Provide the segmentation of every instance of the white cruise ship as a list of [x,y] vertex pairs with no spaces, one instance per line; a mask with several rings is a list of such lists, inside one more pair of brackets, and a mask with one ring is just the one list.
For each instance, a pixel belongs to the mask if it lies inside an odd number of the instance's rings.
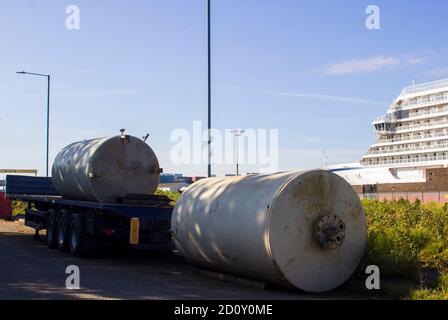
[[432,175],[428,169],[447,168],[448,164],[448,79],[407,86],[388,109],[387,114],[374,120],[373,124],[375,128],[376,141],[358,163],[326,167],[343,177],[354,186],[374,186],[384,184],[397,184],[428,183],[428,174]]

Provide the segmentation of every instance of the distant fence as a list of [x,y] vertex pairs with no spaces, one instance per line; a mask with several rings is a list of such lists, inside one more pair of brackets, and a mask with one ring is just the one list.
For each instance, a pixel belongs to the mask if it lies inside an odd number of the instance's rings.
[[448,203],[448,192],[385,192],[382,193],[358,194],[361,199],[373,199],[381,201],[388,200],[401,200],[399,199],[409,200],[410,202],[414,202],[418,200],[425,203],[430,202]]

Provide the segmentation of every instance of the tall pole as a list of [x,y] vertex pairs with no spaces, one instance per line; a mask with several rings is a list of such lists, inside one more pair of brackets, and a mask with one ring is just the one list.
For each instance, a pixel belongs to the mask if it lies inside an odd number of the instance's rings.
[[244,134],[245,130],[237,129],[235,129],[230,132],[235,136],[236,140],[236,175],[239,176],[239,137]]
[[28,75],[38,76],[47,78],[47,105],[46,126],[46,177],[49,177],[49,156],[50,130],[50,85],[51,79],[50,81],[51,76],[46,74],[34,73],[30,72],[20,71],[21,72],[16,72],[17,74]]
[[207,0],[207,61],[208,83],[208,177],[212,177],[211,156],[211,101],[211,45],[211,23],[210,6],[211,8],[210,0]]
[[50,139],[49,135],[50,129],[50,80],[50,75],[49,74],[47,77],[48,82],[47,95],[47,128],[46,147],[46,177],[49,177],[49,147]]
[[237,134],[236,139],[236,175],[239,176],[239,137]]

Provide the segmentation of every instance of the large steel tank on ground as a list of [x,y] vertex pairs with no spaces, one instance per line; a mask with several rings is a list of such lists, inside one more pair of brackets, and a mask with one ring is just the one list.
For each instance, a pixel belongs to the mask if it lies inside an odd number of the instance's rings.
[[322,170],[268,175],[205,179],[193,184],[184,192],[176,206],[172,218],[172,231],[176,247],[186,260],[197,266],[296,288],[309,292],[323,292],[332,290],[344,283],[353,273],[357,267],[363,254],[366,240],[366,226],[363,208],[357,195],[349,184],[342,178],[330,172]]
[[158,160],[153,150],[143,141],[135,137],[126,135],[75,142],[61,150],[54,162],[52,170],[52,178],[56,189],[64,198],[89,201],[106,202],[114,202],[117,198],[132,194],[152,194],[156,191],[159,181],[160,170]]

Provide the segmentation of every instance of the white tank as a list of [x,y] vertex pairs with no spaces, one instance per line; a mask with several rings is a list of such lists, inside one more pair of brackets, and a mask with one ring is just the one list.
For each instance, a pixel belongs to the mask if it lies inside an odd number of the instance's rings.
[[117,197],[122,197],[131,194],[152,194],[156,191],[159,181],[160,170],[158,160],[155,153],[145,142],[138,138],[126,135],[82,141],[71,144],[60,151],[54,162],[52,170],[52,178],[55,187],[62,197],[69,199],[103,202],[114,202]]
[[172,218],[172,231],[176,247],[187,261],[197,266],[296,288],[309,292],[325,292],[336,288],[342,284],[353,274],[363,255],[366,239],[366,226],[363,208],[357,195],[351,186],[342,178],[330,172],[322,170],[254,176],[215,178],[202,180],[191,185],[182,195],[174,210]]

